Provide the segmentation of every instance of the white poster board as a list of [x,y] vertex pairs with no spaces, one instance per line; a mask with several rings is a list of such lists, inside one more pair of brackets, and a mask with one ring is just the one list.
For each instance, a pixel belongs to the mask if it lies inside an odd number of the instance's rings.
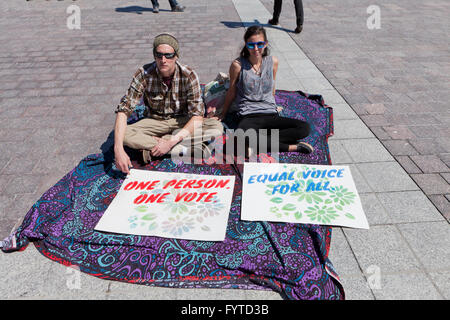
[[126,234],[152,236],[193,240],[220,241],[224,240],[232,198],[234,186],[234,176],[221,176],[163,172],[131,169],[129,174],[115,197],[96,226],[95,230]]
[[244,163],[242,206],[241,216],[242,220],[297,223],[329,225],[368,229],[369,227],[361,202],[348,166],[311,165],[301,164],[266,163]]

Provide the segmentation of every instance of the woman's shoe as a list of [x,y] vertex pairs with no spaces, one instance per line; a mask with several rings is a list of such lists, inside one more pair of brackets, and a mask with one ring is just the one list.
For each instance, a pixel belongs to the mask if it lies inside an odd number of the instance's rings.
[[297,152],[299,152],[305,154],[309,154],[313,152],[314,150],[314,148],[309,144],[305,142],[299,142],[297,145]]

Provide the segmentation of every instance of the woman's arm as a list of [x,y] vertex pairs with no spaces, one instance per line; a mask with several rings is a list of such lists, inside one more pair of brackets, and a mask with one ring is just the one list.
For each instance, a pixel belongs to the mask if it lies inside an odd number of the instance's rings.
[[229,108],[234,100],[236,95],[236,86],[241,69],[241,66],[238,60],[234,60],[231,65],[229,70],[230,78],[230,85],[226,95],[223,108],[222,113],[219,117],[220,120],[224,119],[227,113]]
[[272,55],[273,65],[273,78],[274,82],[273,91],[273,95],[275,95],[276,87],[275,83],[277,70],[278,68],[278,62],[279,62],[277,57],[273,56]]

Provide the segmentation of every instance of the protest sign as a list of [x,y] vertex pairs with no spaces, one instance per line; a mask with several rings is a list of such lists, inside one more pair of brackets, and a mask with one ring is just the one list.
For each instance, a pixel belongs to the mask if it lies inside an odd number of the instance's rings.
[[159,172],[155,171],[131,169],[129,174],[115,197],[96,226],[96,230],[118,233],[138,235],[157,236],[182,239],[213,241],[224,241],[225,234],[234,186],[234,176],[222,176]]
[[244,163],[242,207],[241,219],[252,221],[265,221],[333,225],[367,229],[369,228],[350,170],[349,166],[339,166],[269,163]]

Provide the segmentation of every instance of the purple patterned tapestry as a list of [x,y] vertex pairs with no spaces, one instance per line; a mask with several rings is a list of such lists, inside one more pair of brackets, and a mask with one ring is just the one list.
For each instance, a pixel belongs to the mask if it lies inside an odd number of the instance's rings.
[[[121,186],[124,176],[113,166],[113,154],[111,150],[103,154],[96,154],[85,157],[77,166],[46,192],[42,196],[27,213],[20,227],[2,242],[2,250],[7,252],[25,249],[32,241],[40,253],[53,260],[66,265],[78,265],[81,271],[100,278],[153,286],[193,288],[230,288],[268,290],[279,292],[285,299],[344,299],[344,291],[328,257],[332,228],[328,226],[263,222],[240,221],[240,212],[242,189],[242,165],[230,164],[191,164],[175,163],[169,159],[157,160],[139,168],[167,172],[178,172],[213,175],[235,175],[235,185],[225,239],[222,243],[106,233],[94,230],[95,226]],[[311,125],[312,134],[304,140],[315,147],[314,153],[307,155],[295,153],[280,153],[278,161],[290,163],[331,164],[327,142],[328,136],[332,135],[332,109],[327,107],[319,96],[309,96],[301,92],[277,91],[276,102],[284,107],[283,115],[308,121]],[[267,156],[259,159],[263,163]]]

